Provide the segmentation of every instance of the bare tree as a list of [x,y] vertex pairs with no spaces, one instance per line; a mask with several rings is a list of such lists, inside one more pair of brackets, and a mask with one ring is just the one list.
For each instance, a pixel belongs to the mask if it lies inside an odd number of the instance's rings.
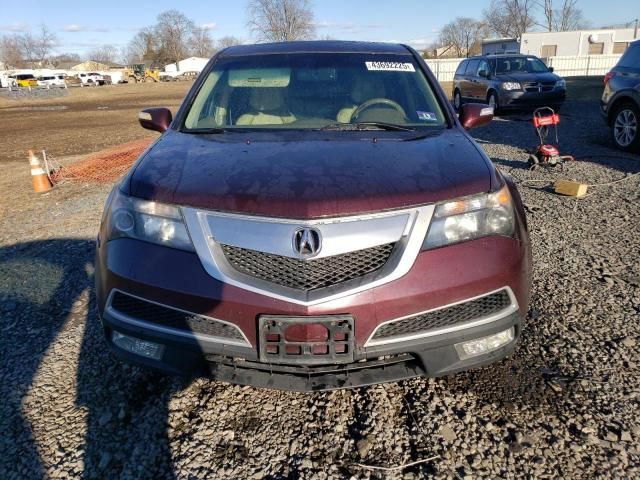
[[469,56],[470,49],[474,43],[481,40],[484,29],[483,24],[471,18],[465,17],[457,17],[442,28],[439,38],[439,43],[443,46],[451,46],[458,57],[464,57]]
[[588,27],[588,23],[584,18],[581,10],[577,6],[577,0],[564,0],[561,8],[556,13],[554,26],[556,31],[566,31],[575,30]]
[[542,8],[543,22],[538,24],[550,32],[553,31],[554,25],[554,17],[553,0],[538,0],[538,5]]
[[35,54],[36,46],[35,48],[36,41],[35,37],[29,32],[26,32],[18,37],[20,44],[20,48],[24,61],[31,62],[35,61],[36,57],[36,52]]
[[189,52],[189,42],[195,27],[193,21],[188,18],[182,13],[176,10],[168,10],[158,15],[155,30],[160,47],[158,60],[167,62],[171,61],[177,63],[186,57]]
[[536,5],[535,0],[491,0],[489,8],[484,11],[484,20],[492,32],[504,37],[508,37],[519,38],[535,24],[534,13]]
[[226,36],[217,40],[217,48],[221,50],[222,49],[232,46],[236,45],[240,45],[242,43],[241,40],[233,36]]
[[314,16],[309,0],[250,0],[248,7],[249,20],[247,25],[259,41],[273,42],[311,39],[315,37]]
[[115,63],[116,59],[118,56],[118,49],[112,45],[107,45],[105,44],[93,50],[89,53],[89,59],[99,63],[105,64],[109,65]]
[[588,23],[584,18],[582,12],[577,6],[578,0],[563,0],[560,8],[555,8],[554,0],[538,0],[538,4],[542,10],[543,21],[538,24],[549,31],[566,31],[575,30],[588,27]]
[[211,57],[215,52],[215,48],[213,40],[211,37],[208,29],[199,27],[193,30],[191,42],[192,45],[191,52],[194,56],[203,57]]
[[43,65],[52,52],[57,40],[57,36],[51,31],[47,25],[41,24],[35,35],[28,34],[28,40],[31,56],[30,60],[36,61],[41,65]]
[[152,27],[146,27],[139,31],[128,44],[125,55],[124,54],[126,64],[132,64],[144,62],[156,63],[159,48],[156,36],[155,31]]
[[23,51],[21,47],[21,40],[19,36],[15,35],[5,35],[0,38],[0,60],[8,67],[18,68],[23,66]]

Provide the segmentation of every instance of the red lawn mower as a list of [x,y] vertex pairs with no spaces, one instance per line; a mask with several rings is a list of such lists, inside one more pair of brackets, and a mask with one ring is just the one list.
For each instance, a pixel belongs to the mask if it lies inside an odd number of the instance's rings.
[[[542,107],[535,110],[533,114],[533,124],[540,143],[530,155],[528,161],[531,169],[534,169],[541,165],[548,167],[556,166],[566,160],[572,160],[573,157],[567,155],[563,156],[559,154],[558,143],[559,143],[557,126],[560,122],[560,116],[551,107]],[[547,139],[552,133],[555,138],[555,144],[551,144],[545,143]]]

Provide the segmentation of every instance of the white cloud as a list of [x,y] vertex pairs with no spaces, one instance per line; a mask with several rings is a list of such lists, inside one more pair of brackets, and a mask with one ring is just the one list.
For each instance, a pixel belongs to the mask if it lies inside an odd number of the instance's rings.
[[63,31],[72,33],[83,32],[99,32],[101,33],[110,31],[105,27],[93,27],[76,24],[68,24],[63,27]]
[[13,23],[0,25],[0,31],[19,32],[25,32],[29,31],[29,27],[26,23],[22,22],[15,22]]
[[217,28],[217,24],[215,22],[211,22],[209,23],[205,23],[200,25],[200,29],[201,28],[205,30],[212,30]]

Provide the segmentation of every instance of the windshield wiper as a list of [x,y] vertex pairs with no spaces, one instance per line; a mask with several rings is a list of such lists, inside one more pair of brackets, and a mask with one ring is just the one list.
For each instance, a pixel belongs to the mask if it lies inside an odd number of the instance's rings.
[[209,128],[195,128],[187,129],[185,128],[181,129],[181,133],[198,134],[217,134],[226,133],[228,129],[215,127],[211,127]]
[[376,130],[397,131],[414,131],[416,128],[383,122],[369,122],[347,123],[339,122],[337,123],[329,124],[319,129],[320,130],[331,130],[354,131]]

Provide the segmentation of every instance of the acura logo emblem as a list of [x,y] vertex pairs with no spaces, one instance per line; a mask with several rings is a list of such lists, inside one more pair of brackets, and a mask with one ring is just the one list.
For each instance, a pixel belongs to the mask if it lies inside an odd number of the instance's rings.
[[303,227],[305,228],[300,228],[295,231],[293,237],[293,248],[300,258],[309,258],[318,254],[321,248],[321,237],[319,231],[313,228]]

